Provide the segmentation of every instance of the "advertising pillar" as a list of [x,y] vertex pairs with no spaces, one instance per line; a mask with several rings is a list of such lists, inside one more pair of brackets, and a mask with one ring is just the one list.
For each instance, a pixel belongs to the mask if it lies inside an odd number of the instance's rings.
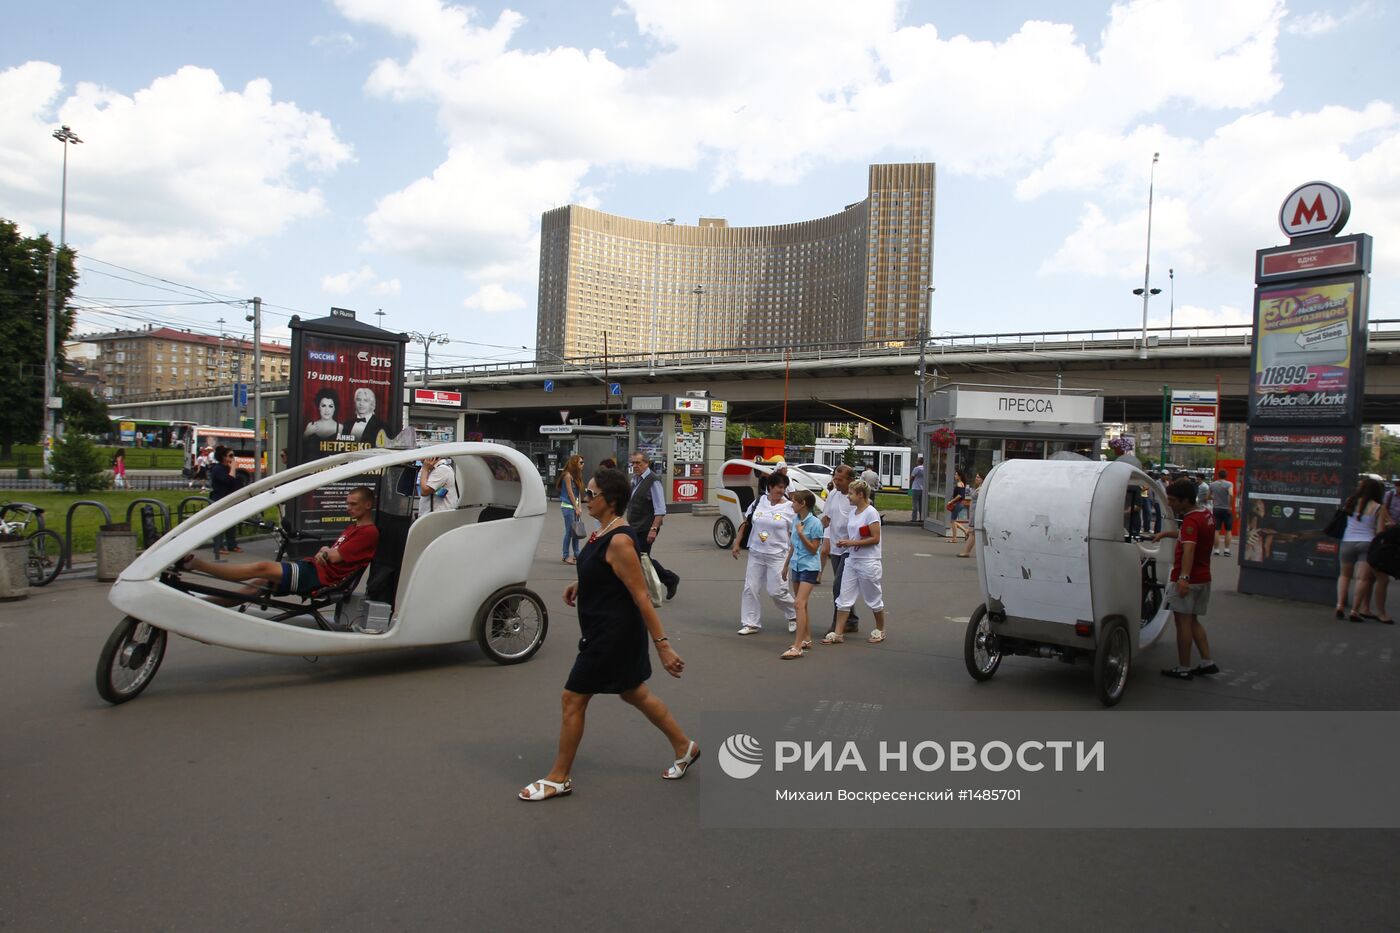
[[1253,341],[1241,537],[1240,591],[1325,604],[1334,602],[1339,544],[1322,531],[1357,483],[1365,381],[1368,291],[1372,241],[1368,235],[1337,236],[1351,209],[1345,192],[1325,182],[1311,182],[1288,194],[1280,213],[1280,224],[1291,245],[1256,252]]
[[[357,321],[353,311],[335,308],[328,317],[305,321],[293,316],[290,325],[292,333],[292,362],[286,454],[289,467],[355,449],[384,446],[402,430],[401,386],[404,382],[406,336]],[[343,506],[347,493],[359,484],[378,488],[378,477],[370,475],[328,486],[300,498],[290,508],[290,518],[300,531],[336,533],[349,521]]]

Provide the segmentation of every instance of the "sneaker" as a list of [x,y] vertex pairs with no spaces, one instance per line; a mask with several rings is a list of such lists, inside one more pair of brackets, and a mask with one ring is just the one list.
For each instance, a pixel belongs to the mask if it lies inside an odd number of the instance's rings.
[[1222,555],[1221,554],[1221,550],[1217,548],[1212,551],[1213,555],[1218,556]]
[[679,577],[677,577],[671,581],[665,584],[665,596],[668,601],[675,597],[680,581]]
[[1193,676],[1193,672],[1189,669],[1178,667],[1160,670],[1163,676],[1180,680],[1191,680]]
[[797,623],[796,619],[792,619],[787,622],[788,633],[795,633],[797,629]]
[[761,631],[760,627],[748,625],[743,625],[738,631],[738,635],[750,635],[755,634]]
[[1217,664],[1211,662],[1208,664],[1203,663],[1197,665],[1192,671],[1193,674],[1208,675],[1218,674],[1220,670]]
[[1224,549],[1224,555],[1226,556],[1230,556],[1231,552],[1229,548]]

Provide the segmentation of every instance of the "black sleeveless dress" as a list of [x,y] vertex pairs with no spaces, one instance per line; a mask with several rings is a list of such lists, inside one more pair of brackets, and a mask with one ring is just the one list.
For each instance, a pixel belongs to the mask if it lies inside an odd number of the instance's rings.
[[602,537],[585,545],[577,559],[578,588],[577,604],[581,633],[578,655],[565,686],[568,690],[583,694],[616,694],[635,688],[651,676],[649,634],[636,603],[606,560],[607,549],[615,535],[628,535],[636,546],[636,538],[630,527],[623,524]]

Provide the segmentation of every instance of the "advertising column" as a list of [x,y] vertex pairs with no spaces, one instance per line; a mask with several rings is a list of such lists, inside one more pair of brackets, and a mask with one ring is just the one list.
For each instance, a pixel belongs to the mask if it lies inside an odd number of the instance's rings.
[[1288,194],[1280,214],[1280,226],[1293,242],[1288,246],[1261,250],[1256,253],[1253,348],[1249,402],[1249,424],[1243,485],[1240,591],[1328,604],[1335,600],[1338,543],[1322,531],[1357,483],[1365,381],[1368,285],[1372,242],[1368,234],[1336,237],[1351,209],[1346,194],[1328,183],[1312,182]]
[[[347,451],[387,445],[402,429],[402,389],[406,336],[356,321],[352,311],[332,309],[332,316],[308,321],[292,318],[292,372],[286,452],[287,464],[293,466]],[[298,529],[332,532],[349,521],[344,508],[345,495],[357,484],[377,486],[378,476],[364,476],[316,490],[295,502],[291,517]]]

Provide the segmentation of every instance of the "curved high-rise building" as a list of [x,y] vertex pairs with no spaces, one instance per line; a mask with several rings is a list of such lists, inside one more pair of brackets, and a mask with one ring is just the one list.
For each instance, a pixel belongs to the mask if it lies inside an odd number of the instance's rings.
[[755,227],[731,227],[721,218],[701,218],[698,226],[636,220],[570,204],[542,215],[536,346],[545,354],[568,358],[633,356],[690,351],[715,353],[743,347],[784,347],[796,344],[912,341],[927,324],[932,257],[936,169],[932,163],[870,165],[868,197],[832,215],[796,223]]

